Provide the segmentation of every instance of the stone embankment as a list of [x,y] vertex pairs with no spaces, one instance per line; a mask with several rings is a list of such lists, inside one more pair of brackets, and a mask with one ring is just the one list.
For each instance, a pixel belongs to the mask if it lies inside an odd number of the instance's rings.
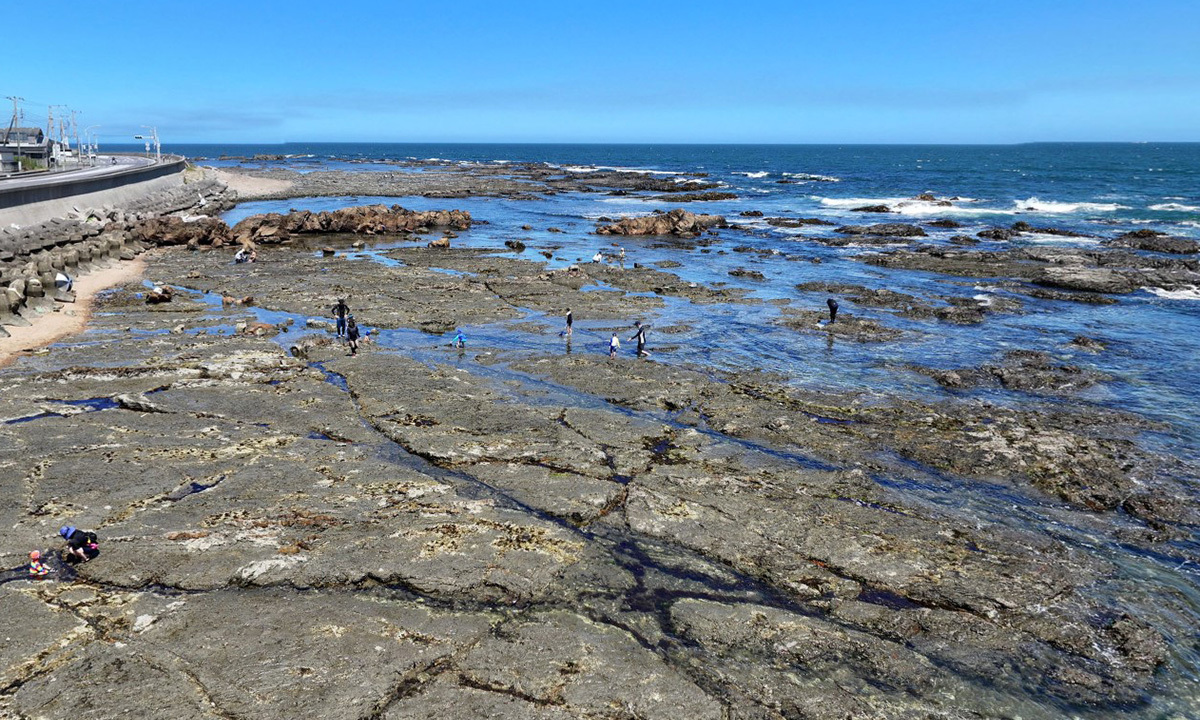
[[195,210],[222,211],[232,206],[234,199],[224,185],[210,180],[202,180],[148,195],[123,207],[82,208],[73,217],[61,218],[26,228],[5,228],[0,232],[0,336],[8,335],[2,326],[27,325],[32,314],[50,309],[58,302],[74,302],[74,296],[66,285],[55,283],[59,273],[71,277],[116,260],[130,260],[156,242],[156,236],[145,232],[144,226],[155,223],[163,216]]

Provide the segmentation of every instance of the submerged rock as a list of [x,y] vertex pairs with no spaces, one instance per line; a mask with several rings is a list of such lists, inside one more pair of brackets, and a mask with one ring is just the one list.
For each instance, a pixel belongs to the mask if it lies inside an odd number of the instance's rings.
[[883,223],[868,226],[856,225],[843,226],[836,228],[835,232],[848,235],[864,235],[898,237],[923,237],[928,235],[923,229],[916,225],[901,223]]
[[1126,233],[1118,237],[1103,241],[1106,246],[1127,248],[1173,254],[1192,254],[1200,252],[1200,243],[1191,239],[1167,236],[1163,233],[1146,229]]
[[987,364],[974,368],[955,369],[951,370],[912,366],[914,370],[931,377],[944,387],[960,389],[993,385],[1024,392],[1068,393],[1078,391],[1110,379],[1106,374],[1072,365],[1056,363],[1047,352],[1014,350],[1005,353],[1000,365]]

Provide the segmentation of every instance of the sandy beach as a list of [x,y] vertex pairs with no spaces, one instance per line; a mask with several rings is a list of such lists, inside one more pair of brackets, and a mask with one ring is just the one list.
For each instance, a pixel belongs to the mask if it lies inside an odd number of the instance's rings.
[[58,310],[33,317],[31,325],[26,327],[4,327],[11,337],[0,338],[0,367],[5,367],[22,354],[51,344],[83,330],[90,316],[94,298],[101,290],[139,278],[145,270],[145,261],[140,257],[130,261],[123,261],[111,268],[103,269],[75,279],[74,288],[77,300],[72,304],[64,304]]
[[223,183],[246,199],[250,199],[282,193],[286,193],[293,185],[290,181],[258,177],[242,173],[234,173],[212,168],[206,168],[205,173]]

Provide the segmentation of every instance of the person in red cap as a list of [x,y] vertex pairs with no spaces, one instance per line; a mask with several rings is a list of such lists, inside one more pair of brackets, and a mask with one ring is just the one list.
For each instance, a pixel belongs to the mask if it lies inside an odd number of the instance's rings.
[[31,577],[44,577],[52,572],[52,568],[41,560],[41,554],[39,550],[35,550],[30,552],[29,556],[30,560],[28,569]]

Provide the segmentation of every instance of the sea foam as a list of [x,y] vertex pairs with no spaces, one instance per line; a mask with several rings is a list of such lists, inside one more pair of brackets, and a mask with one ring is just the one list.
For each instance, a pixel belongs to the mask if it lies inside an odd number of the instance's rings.
[[1192,285],[1185,288],[1187,289],[1170,290],[1154,287],[1143,287],[1142,289],[1155,295],[1162,298],[1178,300],[1200,300],[1200,287]]
[[1187,205],[1173,202],[1171,203],[1166,203],[1151,205],[1148,209],[1156,211],[1177,212],[1200,212],[1200,206]]
[[1121,205],[1114,203],[1067,202],[1047,201],[1042,200],[1037,197],[1031,197],[1025,200],[1014,200],[1014,207],[1019,211],[1031,211],[1049,214],[1065,214],[1081,212],[1112,212],[1127,208]]
[[841,178],[825,175],[809,173],[790,173],[784,172],[783,176],[797,180],[817,182],[841,182]]
[[955,215],[962,216],[974,216],[1004,214],[1011,214],[1015,211],[981,207],[962,207],[956,203],[972,203],[978,201],[972,198],[956,198],[951,205],[944,205],[941,201],[933,202],[908,198],[828,198],[817,196],[810,196],[824,206],[830,208],[851,210],[858,207],[878,205],[886,205],[892,213],[897,214],[918,217],[943,216]]

